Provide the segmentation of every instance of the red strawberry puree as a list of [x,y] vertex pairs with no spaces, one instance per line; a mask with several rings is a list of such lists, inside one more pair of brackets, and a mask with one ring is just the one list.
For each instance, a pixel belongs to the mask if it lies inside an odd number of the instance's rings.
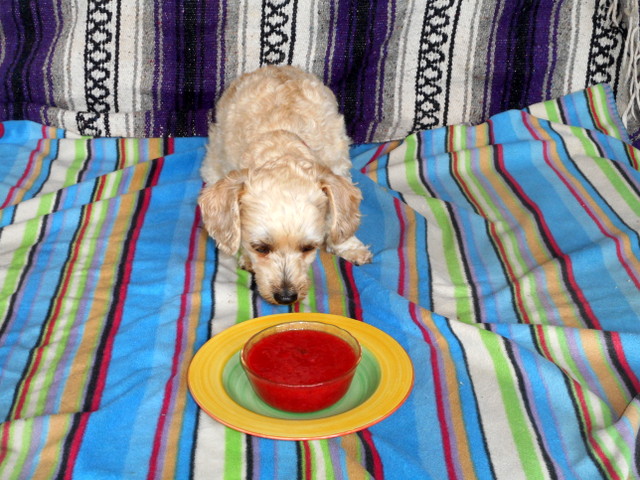
[[[254,386],[264,401],[279,409],[295,412],[306,412],[328,407],[340,399],[349,387],[351,376],[343,377],[356,365],[358,358],[352,347],[345,341],[329,333],[315,330],[290,330],[272,334],[258,341],[247,353],[245,360],[249,369],[264,380],[253,378]],[[338,378],[335,382],[324,384],[323,383]]]

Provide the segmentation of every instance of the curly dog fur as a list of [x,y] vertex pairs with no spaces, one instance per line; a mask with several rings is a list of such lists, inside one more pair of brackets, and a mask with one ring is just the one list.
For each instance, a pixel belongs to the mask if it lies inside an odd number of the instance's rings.
[[216,111],[216,122],[210,126],[208,148],[201,172],[206,184],[198,199],[205,227],[222,252],[232,255],[240,252],[240,266],[254,273],[259,292],[266,300],[276,304],[289,304],[303,298],[308,290],[308,268],[320,247],[355,264],[362,264],[371,261],[371,252],[354,236],[360,220],[359,206],[362,194],[350,179],[349,139],[333,93],[318,78],[295,67],[283,66],[267,66],[242,76],[235,80],[219,99]]

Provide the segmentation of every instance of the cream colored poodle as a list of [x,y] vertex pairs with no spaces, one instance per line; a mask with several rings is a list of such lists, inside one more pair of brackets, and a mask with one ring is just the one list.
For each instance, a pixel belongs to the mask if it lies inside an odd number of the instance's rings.
[[233,255],[240,251],[240,266],[254,273],[259,292],[268,302],[279,304],[289,304],[303,298],[308,290],[308,268],[319,247],[357,265],[370,262],[372,254],[354,234],[359,224],[361,192],[350,180],[349,139],[333,93],[316,77],[297,68],[288,66],[266,66],[236,79],[224,93],[217,104],[216,123],[210,126],[207,152],[200,172],[206,184],[198,199],[205,227],[222,252]]

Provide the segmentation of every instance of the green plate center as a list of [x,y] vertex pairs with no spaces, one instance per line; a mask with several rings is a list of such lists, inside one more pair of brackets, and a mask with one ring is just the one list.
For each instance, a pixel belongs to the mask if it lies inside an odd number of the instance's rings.
[[240,360],[240,352],[236,353],[227,363],[223,371],[223,385],[229,396],[239,405],[258,414],[274,418],[285,419],[295,419],[304,420],[328,417],[346,412],[358,406],[367,400],[376,390],[380,382],[380,367],[374,355],[363,346],[361,361],[355,373],[351,386],[343,398],[333,405],[325,409],[314,412],[304,413],[293,413],[280,410],[272,407],[263,402],[254,391],[242,367]]

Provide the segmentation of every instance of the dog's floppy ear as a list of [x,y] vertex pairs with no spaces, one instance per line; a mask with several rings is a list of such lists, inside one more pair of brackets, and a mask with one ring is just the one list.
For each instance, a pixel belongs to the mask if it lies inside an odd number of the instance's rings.
[[329,225],[329,240],[334,244],[338,244],[343,242],[355,234],[360,221],[359,205],[362,198],[360,190],[348,179],[342,176],[336,175],[328,169],[320,174],[320,184],[322,189],[328,197],[330,210],[328,219]]
[[239,251],[241,231],[239,202],[246,176],[246,170],[231,172],[224,178],[211,185],[206,186],[201,192],[198,199],[204,225],[210,236],[215,239],[218,246],[223,252],[232,255]]

